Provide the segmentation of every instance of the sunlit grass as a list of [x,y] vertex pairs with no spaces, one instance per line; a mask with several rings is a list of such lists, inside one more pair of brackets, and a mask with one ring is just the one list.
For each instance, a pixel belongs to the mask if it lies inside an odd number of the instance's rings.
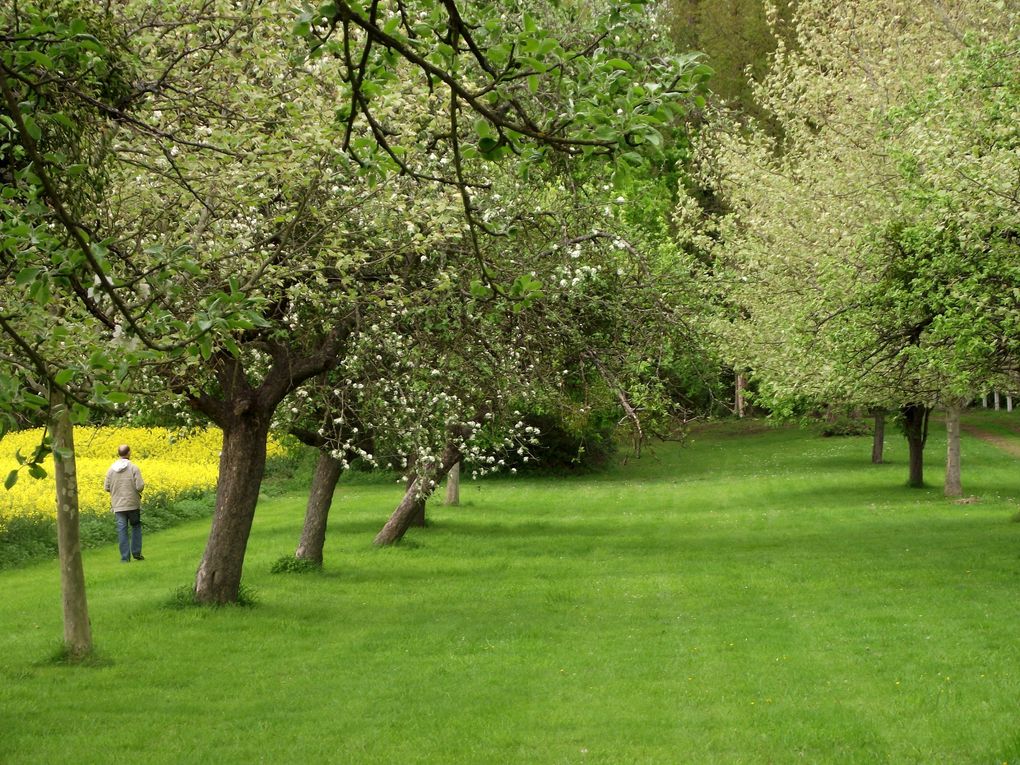
[[208,523],[192,523],[149,538],[145,565],[121,566],[112,547],[86,553],[93,632],[107,664],[74,669],[48,663],[61,629],[55,563],[0,574],[0,708],[3,712],[0,763],[66,762],[609,763],[988,763],[1019,762],[1020,665],[1014,632],[1020,613],[1020,524],[1010,522],[1020,490],[1017,460],[970,437],[964,442],[964,486],[982,501],[959,506],[941,497],[942,430],[933,422],[925,490],[906,489],[906,444],[891,431],[885,465],[872,466],[868,438],[823,439],[803,430],[770,430],[741,436],[724,429],[698,433],[688,448],[660,445],[641,459],[598,476],[466,483],[460,508],[430,507],[432,527],[410,532],[408,546],[376,551],[370,541],[399,497],[399,486],[342,484],[334,504],[323,572],[298,576],[272,575],[269,567],[298,542],[304,496],[283,496],[260,505],[248,553],[245,582],[257,592],[256,608],[215,610],[167,608],[175,589],[190,581],[204,544]]

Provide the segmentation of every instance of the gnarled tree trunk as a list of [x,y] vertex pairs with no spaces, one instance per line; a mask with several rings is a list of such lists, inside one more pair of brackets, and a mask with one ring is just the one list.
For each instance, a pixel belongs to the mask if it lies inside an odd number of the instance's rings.
[[422,518],[426,501],[433,491],[436,485],[455,463],[459,462],[462,456],[459,449],[456,445],[449,443],[438,461],[431,465],[421,466],[409,484],[403,498],[386,523],[374,539],[375,545],[388,545],[399,541],[417,518]]
[[233,417],[223,425],[223,446],[220,458],[216,505],[212,526],[205,551],[196,574],[194,594],[197,603],[224,604],[238,601],[244,557],[266,464],[266,446],[271,413],[254,411]]
[[885,413],[877,410],[874,414],[874,426],[872,456],[871,460],[873,464],[882,464],[884,461],[884,443],[885,421]]
[[908,442],[909,456],[909,471],[908,486],[915,488],[923,487],[923,451],[926,442],[930,409],[922,404],[910,404],[902,408],[905,434]]
[[58,553],[59,559],[65,648],[72,659],[81,659],[92,652],[92,638],[88,611],[80,541],[78,492],[72,423],[62,392],[54,388],[50,397],[54,460],[54,474],[56,486]]
[[326,451],[320,451],[311,485],[302,532],[295,554],[296,558],[311,561],[319,565],[323,563],[323,553],[328,517],[336,485],[342,472],[342,463]]
[[963,404],[958,401],[952,401],[946,404],[947,451],[946,470],[944,486],[944,496],[949,497],[960,497],[963,493],[961,475],[960,421]]

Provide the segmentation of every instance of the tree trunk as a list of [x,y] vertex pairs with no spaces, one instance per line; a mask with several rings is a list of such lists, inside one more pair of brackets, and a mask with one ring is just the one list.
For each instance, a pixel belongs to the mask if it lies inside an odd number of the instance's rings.
[[426,511],[426,499],[422,498],[419,498],[412,513],[410,521],[410,526],[423,528],[427,526]]
[[874,432],[873,437],[872,460],[872,464],[882,464],[884,461],[884,442],[885,420],[885,413],[877,410],[874,414]]
[[56,489],[58,550],[64,627],[64,645],[71,659],[81,659],[92,652],[92,643],[80,542],[78,490],[72,424],[62,391],[54,389],[51,393],[51,428],[53,436],[54,470]]
[[451,443],[447,445],[439,461],[431,465],[422,467],[410,482],[401,501],[387,522],[374,539],[375,545],[387,545],[395,543],[401,539],[417,517],[423,516],[425,503],[439,481],[462,456],[457,446]]
[[999,412],[1000,408],[1000,396],[997,390],[993,392],[994,410]]
[[460,483],[461,462],[457,461],[450,469],[447,475],[446,487],[445,504],[449,506],[459,506],[460,491]]
[[342,473],[342,463],[326,451],[320,451],[313,477],[300,541],[295,553],[295,558],[312,561],[320,566],[323,561],[323,553],[328,517],[336,485]]
[[946,469],[944,488],[944,496],[949,497],[960,497],[963,493],[961,479],[960,423],[962,406],[960,402],[954,401],[946,405],[947,452]]
[[929,408],[921,404],[910,404],[902,408],[904,420],[905,433],[908,441],[909,453],[909,471],[908,486],[915,488],[923,487],[923,452],[927,436]]
[[210,533],[203,557],[197,570],[194,593],[197,602],[207,604],[223,604],[236,602],[239,594],[244,557],[266,464],[266,446],[270,416],[252,413],[235,417],[223,430],[223,446],[220,458],[216,505]]
[[745,417],[746,409],[746,404],[744,392],[746,388],[746,379],[743,373],[737,372],[735,382],[735,410],[738,417],[741,418]]

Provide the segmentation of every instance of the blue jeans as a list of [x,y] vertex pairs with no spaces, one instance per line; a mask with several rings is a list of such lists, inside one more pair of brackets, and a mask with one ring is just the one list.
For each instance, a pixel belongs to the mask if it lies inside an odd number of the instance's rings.
[[[122,561],[129,561],[132,554],[137,557],[141,555],[142,545],[142,536],[140,514],[140,509],[115,512],[118,537],[119,549]],[[131,527],[131,537],[129,546],[128,529],[129,522]]]

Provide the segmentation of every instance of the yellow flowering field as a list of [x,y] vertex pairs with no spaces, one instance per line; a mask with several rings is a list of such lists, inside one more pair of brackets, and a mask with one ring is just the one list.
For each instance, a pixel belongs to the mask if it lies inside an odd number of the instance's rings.
[[[105,474],[117,455],[117,446],[128,443],[132,450],[131,458],[140,468],[146,484],[143,501],[152,501],[159,498],[171,503],[184,494],[198,490],[212,490],[216,485],[222,433],[217,428],[183,432],[162,428],[107,428],[76,427],[74,432],[80,511],[84,514],[98,515],[109,512],[109,498],[103,488]],[[7,492],[0,486],[0,521],[18,515],[55,515],[55,491],[51,455],[42,463],[48,477],[41,480],[32,479],[25,470],[13,488]],[[0,442],[0,474],[5,475],[18,464],[14,454],[30,455],[42,437],[42,429],[31,429],[8,434]],[[283,447],[271,438],[268,448],[268,457],[283,455]]]

